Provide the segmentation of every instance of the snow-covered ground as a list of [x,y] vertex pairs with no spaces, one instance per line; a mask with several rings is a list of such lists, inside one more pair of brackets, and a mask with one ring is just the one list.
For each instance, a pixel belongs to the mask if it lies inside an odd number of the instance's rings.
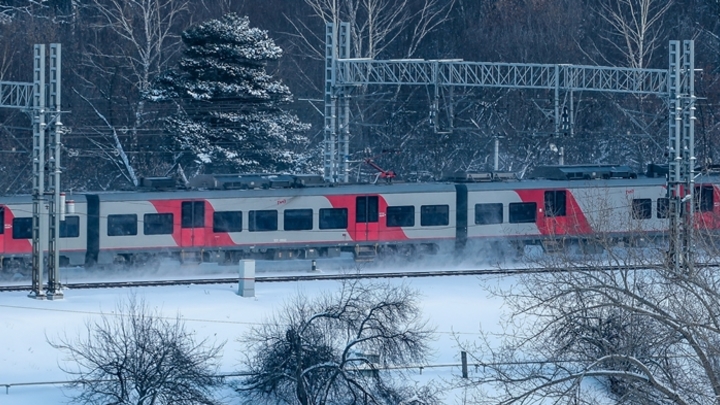
[[[219,342],[226,341],[221,372],[237,371],[243,348],[236,340],[249,328],[280,308],[285,299],[299,292],[309,295],[338,289],[338,281],[299,281],[282,283],[256,283],[256,298],[244,298],[237,295],[237,284],[176,286],[168,287],[122,289],[66,290],[64,300],[44,301],[30,299],[25,292],[0,293],[0,404],[25,405],[41,403],[51,405],[68,403],[67,392],[62,385],[11,386],[6,390],[5,384],[65,381],[69,378],[57,367],[63,359],[62,354],[49,346],[47,342],[65,334],[73,338],[83,331],[85,322],[114,311],[116,304],[132,292],[169,317],[180,315],[199,338],[209,337]],[[463,276],[422,278],[388,279],[389,283],[406,283],[421,292],[423,313],[436,328],[435,353],[431,364],[457,364],[460,360],[460,351],[455,340],[458,335],[465,340],[477,338],[480,330],[498,330],[501,301],[489,297],[484,287],[509,280],[486,277]],[[200,272],[218,274],[235,274],[233,268],[205,265],[189,268],[167,263],[160,266],[167,277]],[[460,374],[459,367],[440,367],[417,370],[418,379],[434,378],[447,380]],[[308,262],[298,261],[294,270],[286,262],[284,268],[272,269],[277,265],[259,264],[257,272],[307,271]],[[80,270],[64,269],[64,281],[77,281],[92,278],[92,274]],[[459,403],[458,391],[447,392],[446,404]],[[330,262],[320,262],[319,268],[334,266],[341,271],[355,271]],[[116,278],[137,279],[142,273],[117,274]],[[152,273],[157,276],[159,271],[155,268]]]

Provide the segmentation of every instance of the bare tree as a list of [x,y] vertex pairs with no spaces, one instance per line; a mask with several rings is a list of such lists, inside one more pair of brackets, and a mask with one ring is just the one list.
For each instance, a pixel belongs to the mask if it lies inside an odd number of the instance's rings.
[[[590,210],[616,222],[620,211],[625,211],[630,237],[618,238],[601,227],[597,235],[583,242],[564,240],[559,234],[556,241],[566,241],[561,252],[541,254],[534,264],[546,268],[548,272],[518,276],[516,286],[498,292],[512,310],[507,330],[499,336],[501,345],[486,339],[475,351],[477,363],[485,366],[473,382],[494,387],[494,395],[478,399],[478,403],[509,404],[559,403],[588,404],[597,402],[628,404],[720,404],[720,311],[720,277],[714,267],[702,265],[691,271],[676,272],[663,265],[666,249],[663,237],[650,244],[651,227],[616,203]],[[713,259],[717,248],[710,240],[698,235],[696,249],[709,254],[699,256]]]
[[417,293],[407,287],[376,283],[366,284],[356,281],[344,282],[339,292],[325,295],[313,300],[300,295],[291,300],[279,314],[253,330],[241,340],[248,345],[248,354],[245,364],[252,374],[236,388],[245,395],[247,403],[263,400],[280,404],[322,405],[329,404],[396,404],[422,398],[424,404],[436,403],[431,389],[414,390],[404,386],[394,386],[392,375],[382,369],[384,365],[424,364],[428,351],[427,344],[432,332],[420,315]]
[[144,302],[133,296],[126,302],[120,303],[114,313],[102,315],[98,321],[87,321],[85,334],[77,338],[62,337],[59,341],[49,342],[54,348],[62,350],[68,355],[69,365],[63,366],[63,370],[74,377],[74,384],[81,392],[73,399],[74,403],[92,405],[98,404],[147,405],[178,404],[213,404],[220,403],[213,398],[214,388],[220,382],[217,376],[217,363],[223,344],[215,345],[206,340],[196,341],[179,317],[173,320],[166,319],[159,312],[151,310]]
[[[85,15],[93,29],[99,33],[98,41],[89,42],[82,63],[90,75],[81,76],[83,87],[89,90],[95,96],[79,95],[90,108],[87,116],[95,116],[99,125],[94,126],[86,138],[94,148],[97,157],[110,164],[111,179],[120,177],[135,187],[139,184],[137,169],[153,170],[152,163],[142,163],[149,158],[141,154],[144,146],[157,144],[156,136],[162,132],[157,128],[147,128],[148,116],[143,96],[147,91],[153,78],[164,69],[179,48],[182,18],[188,11],[188,0],[93,0],[86,5]],[[79,91],[76,86],[77,94],[89,94],[87,90]]]

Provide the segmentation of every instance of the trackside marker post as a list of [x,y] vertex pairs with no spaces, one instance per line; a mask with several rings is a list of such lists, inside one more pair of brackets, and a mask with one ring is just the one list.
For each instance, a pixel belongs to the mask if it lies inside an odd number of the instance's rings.
[[240,260],[239,265],[239,276],[238,295],[245,297],[255,297],[255,260]]

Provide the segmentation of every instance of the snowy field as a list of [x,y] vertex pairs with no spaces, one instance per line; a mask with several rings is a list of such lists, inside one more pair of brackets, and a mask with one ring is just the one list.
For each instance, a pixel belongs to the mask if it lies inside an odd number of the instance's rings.
[[[85,322],[98,317],[102,313],[111,314],[120,300],[127,298],[131,291],[168,317],[181,316],[190,330],[194,331],[199,339],[208,337],[219,342],[226,341],[220,372],[231,372],[240,370],[239,360],[243,349],[236,339],[251,327],[280,308],[285,299],[299,292],[311,296],[320,292],[336,290],[340,285],[334,281],[300,281],[283,283],[256,283],[256,298],[244,298],[237,295],[237,284],[121,289],[65,290],[65,299],[56,301],[41,301],[28,298],[25,292],[0,293],[0,404],[25,405],[41,403],[50,405],[70,403],[67,395],[73,393],[59,385],[30,385],[12,386],[6,391],[6,384],[67,381],[69,377],[58,368],[64,356],[48,345],[47,341],[63,334],[74,337],[83,331]],[[389,283],[406,283],[421,293],[423,314],[436,329],[435,352],[430,364],[459,364],[461,351],[456,344],[456,335],[465,340],[477,339],[480,329],[497,331],[502,301],[488,297],[486,287],[499,283],[508,284],[510,280],[491,277],[462,276],[422,278],[388,279]],[[190,268],[166,263],[150,272],[155,275],[162,274],[170,277],[200,273],[233,274],[233,268],[207,265]],[[414,372],[419,380],[447,381],[460,374],[459,367],[437,367]],[[306,271],[307,262],[297,261],[293,270],[286,265],[275,270],[272,265],[258,263],[258,274]],[[64,269],[64,281],[80,281],[94,277],[81,269]],[[454,390],[446,392],[446,404],[460,403],[462,392]],[[142,273],[116,274],[117,279],[137,279]],[[319,262],[319,267],[335,267],[347,272],[351,270],[330,262]],[[374,268],[361,271],[381,270]]]

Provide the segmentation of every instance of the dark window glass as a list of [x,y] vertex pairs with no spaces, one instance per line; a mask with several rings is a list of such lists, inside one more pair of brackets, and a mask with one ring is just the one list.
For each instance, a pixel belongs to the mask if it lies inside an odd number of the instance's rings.
[[33,220],[31,216],[26,218],[14,218],[12,223],[13,229],[12,235],[13,239],[32,239],[32,226]]
[[449,225],[449,205],[427,205],[425,206],[421,206],[421,226],[440,226]]
[[501,224],[503,221],[503,203],[489,203],[485,204],[475,204],[475,224],[482,225],[497,224]]
[[213,232],[242,232],[242,211],[221,211],[219,212],[213,212]]
[[550,191],[545,191],[544,196],[545,216],[548,217],[566,216],[566,190],[552,190]]
[[668,218],[669,214],[669,199],[667,198],[659,198],[657,201],[657,212],[656,214],[657,218]]
[[694,208],[696,212],[709,212],[713,211],[714,199],[713,190],[713,186],[700,186],[695,188],[694,201]]
[[278,212],[275,210],[259,210],[257,211],[249,211],[249,231],[253,232],[260,231],[276,231],[278,228]]
[[144,235],[152,235],[173,234],[173,213],[163,213],[161,214],[145,214],[143,219],[144,223],[143,228]]
[[356,198],[356,222],[360,223],[371,222],[378,222],[378,196],[364,196]]
[[0,206],[0,234],[3,234],[4,232],[5,225],[4,220],[4,207]]
[[80,229],[79,220],[79,216],[66,216],[64,221],[60,221],[60,238],[72,238],[79,237],[79,227]]
[[537,204],[534,202],[527,203],[509,203],[509,223],[534,223],[536,220]]
[[137,215],[133,214],[125,214],[123,215],[109,215],[107,219],[107,232],[108,236],[122,236],[137,235]]
[[312,209],[295,209],[291,210],[284,210],[284,230],[288,231],[297,230],[311,230],[313,227],[313,214]]
[[652,217],[652,199],[632,199],[632,217],[635,219],[648,219]]
[[204,227],[204,223],[205,205],[204,201],[192,201],[188,202],[182,202],[181,207],[181,224],[182,228],[200,228]]
[[415,224],[415,210],[414,206],[387,206],[387,221],[386,226],[391,227],[413,227]]
[[347,208],[332,208],[328,209],[319,209],[319,229],[346,229],[348,225],[348,212]]

